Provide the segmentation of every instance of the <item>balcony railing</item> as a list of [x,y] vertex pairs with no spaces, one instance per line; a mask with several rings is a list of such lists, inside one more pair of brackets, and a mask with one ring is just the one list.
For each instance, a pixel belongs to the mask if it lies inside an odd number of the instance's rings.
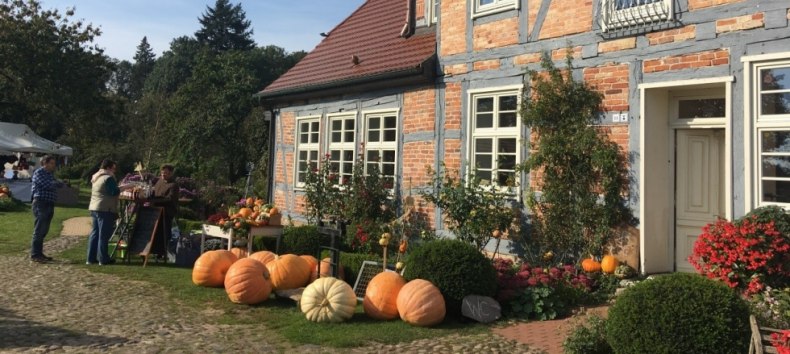
[[601,6],[599,20],[602,31],[610,35],[617,33],[643,32],[651,30],[658,27],[664,27],[671,26],[673,18],[673,9],[672,0],[601,0]]

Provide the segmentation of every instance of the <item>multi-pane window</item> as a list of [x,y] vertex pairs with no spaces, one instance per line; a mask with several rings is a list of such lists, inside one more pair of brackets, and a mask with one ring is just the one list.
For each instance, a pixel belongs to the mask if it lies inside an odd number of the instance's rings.
[[642,26],[646,24],[671,20],[673,12],[672,5],[672,0],[601,0],[601,14],[600,23],[603,30],[606,31],[635,26]]
[[790,63],[787,64],[762,67],[756,71],[757,107],[757,142],[758,164],[757,173],[758,204],[781,204],[790,207]]
[[515,8],[519,3],[515,0],[474,0],[473,15],[482,15],[495,12],[506,10],[511,8]]
[[428,19],[429,23],[437,23],[438,13],[439,15],[440,5],[439,0],[426,0],[426,4],[427,14],[426,18]]
[[296,145],[296,174],[295,183],[297,187],[302,187],[306,180],[306,176],[311,165],[317,165],[319,158],[319,118],[311,118],[307,119],[299,119],[297,122]]
[[341,185],[348,183],[352,178],[355,155],[355,132],[356,117],[353,115],[349,116],[337,116],[329,118],[329,132],[328,130],[329,140],[328,149],[330,157],[330,167],[333,172],[338,174],[338,180]]
[[476,94],[472,96],[471,135],[469,148],[472,166],[476,170],[476,174],[481,180],[481,184],[503,187],[511,187],[517,184],[516,166],[519,160],[519,144],[518,91],[510,91]]
[[394,111],[385,113],[367,114],[365,117],[365,173],[368,174],[377,169],[385,180],[385,184],[391,189],[395,186],[396,178],[395,174],[397,161],[396,159],[397,141],[397,115]]

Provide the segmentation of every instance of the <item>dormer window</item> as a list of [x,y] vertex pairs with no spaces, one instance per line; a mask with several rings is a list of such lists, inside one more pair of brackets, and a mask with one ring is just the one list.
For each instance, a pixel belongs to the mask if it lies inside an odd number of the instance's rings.
[[600,26],[604,32],[633,27],[645,26],[660,22],[672,20],[672,0],[601,0]]

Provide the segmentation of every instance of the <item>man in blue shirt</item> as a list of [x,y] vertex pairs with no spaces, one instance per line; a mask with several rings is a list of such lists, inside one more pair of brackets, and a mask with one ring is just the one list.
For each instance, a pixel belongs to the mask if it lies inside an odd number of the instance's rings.
[[35,171],[32,177],[32,208],[34,219],[34,225],[31,248],[31,261],[38,263],[45,263],[53,260],[43,253],[43,245],[44,239],[49,230],[51,221],[54,214],[54,206],[57,196],[57,188],[63,186],[61,182],[56,181],[53,174],[56,168],[56,161],[54,157],[46,155],[41,158],[41,167]]

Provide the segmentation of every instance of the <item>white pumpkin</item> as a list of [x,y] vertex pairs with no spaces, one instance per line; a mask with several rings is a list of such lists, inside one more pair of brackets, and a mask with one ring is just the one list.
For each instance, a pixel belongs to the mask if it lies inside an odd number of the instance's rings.
[[301,311],[305,314],[307,319],[314,322],[341,322],[352,317],[357,304],[357,298],[350,285],[344,281],[331,277],[323,277],[318,279],[306,287],[301,297],[300,304]]

